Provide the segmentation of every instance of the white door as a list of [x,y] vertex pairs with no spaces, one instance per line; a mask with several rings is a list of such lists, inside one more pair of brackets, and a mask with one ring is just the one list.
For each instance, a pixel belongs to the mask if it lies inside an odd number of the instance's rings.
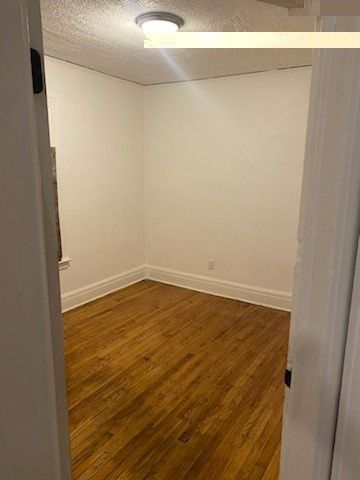
[[50,178],[46,173],[49,166],[49,157],[45,91],[34,96],[31,74],[30,55],[30,43],[38,48],[41,56],[41,29],[39,21],[39,6],[37,0],[29,0],[29,11],[26,0],[1,0],[0,25],[0,218],[1,225],[0,244],[0,391],[0,478],[6,480],[71,480],[69,453],[62,336],[56,251],[55,228]]
[[360,250],[358,250],[356,272],[354,281],[352,301],[344,364],[342,387],[340,399],[333,466],[331,480],[358,480],[360,477]]
[[[360,146],[359,142],[360,118],[360,50],[325,49],[315,52],[314,59],[302,197],[298,238],[299,248],[295,277],[294,301],[291,324],[289,362],[292,369],[291,389],[286,389],[281,460],[281,480],[330,480],[338,407],[355,265],[360,218]],[[360,31],[360,17],[322,17],[318,23],[319,31]]]

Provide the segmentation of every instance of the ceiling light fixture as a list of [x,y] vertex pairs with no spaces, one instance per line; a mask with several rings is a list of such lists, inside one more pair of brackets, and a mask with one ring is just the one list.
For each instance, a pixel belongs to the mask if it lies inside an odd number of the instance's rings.
[[144,33],[174,33],[178,31],[184,24],[183,19],[176,15],[166,12],[150,12],[139,15],[135,20],[137,25],[142,29]]

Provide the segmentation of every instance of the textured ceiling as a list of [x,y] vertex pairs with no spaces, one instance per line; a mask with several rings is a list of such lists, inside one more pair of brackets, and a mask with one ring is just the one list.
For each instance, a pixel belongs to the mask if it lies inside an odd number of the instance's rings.
[[115,76],[146,85],[183,80],[207,78],[311,64],[311,51],[298,49],[290,50],[205,49],[153,50],[143,48],[143,33],[133,21],[139,13],[156,10],[165,10],[179,15],[186,21],[182,31],[312,31],[314,20],[309,17],[288,16],[287,9],[254,0],[57,0],[41,0],[45,54]]
[[304,0],[258,0],[260,1],[280,6],[287,8],[304,8]]

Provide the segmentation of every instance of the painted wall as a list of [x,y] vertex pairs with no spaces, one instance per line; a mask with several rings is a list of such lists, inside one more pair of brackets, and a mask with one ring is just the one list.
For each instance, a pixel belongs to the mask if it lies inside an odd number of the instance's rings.
[[[291,294],[297,242],[296,238],[305,141],[311,69],[303,68],[194,82],[147,87],[145,91],[145,143],[147,182],[147,260],[150,265],[237,283],[248,286]],[[208,271],[208,259],[215,259],[215,271]]]
[[60,272],[62,293],[71,292],[129,270],[145,263],[144,232],[144,119],[143,87],[54,59],[46,58],[45,65],[49,108],[51,144],[56,147],[61,230],[64,256],[72,258],[71,267]]
[[[64,257],[72,257],[71,267],[60,272],[64,308],[68,308],[144,277],[144,269],[128,276],[127,272],[147,264],[155,268],[149,270],[151,278],[174,281],[174,274],[199,275],[214,282],[230,282],[232,285],[195,283],[188,277],[177,278],[175,283],[284,308],[290,308],[305,138],[311,68],[304,68],[185,83],[143,87],[47,57],[46,66],[51,142],[56,147],[61,230]],[[215,260],[215,270],[208,270],[208,259]]]

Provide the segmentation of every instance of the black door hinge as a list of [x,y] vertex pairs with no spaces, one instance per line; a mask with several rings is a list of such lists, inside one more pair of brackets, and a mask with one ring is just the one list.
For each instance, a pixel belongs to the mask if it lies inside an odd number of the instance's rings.
[[285,383],[285,385],[289,388],[291,388],[292,373],[292,369],[289,367],[287,367],[285,371],[284,379]]
[[42,63],[40,53],[36,50],[31,48],[30,50],[31,54],[31,62],[32,74],[33,90],[34,94],[38,94],[42,92],[44,88],[43,81]]

